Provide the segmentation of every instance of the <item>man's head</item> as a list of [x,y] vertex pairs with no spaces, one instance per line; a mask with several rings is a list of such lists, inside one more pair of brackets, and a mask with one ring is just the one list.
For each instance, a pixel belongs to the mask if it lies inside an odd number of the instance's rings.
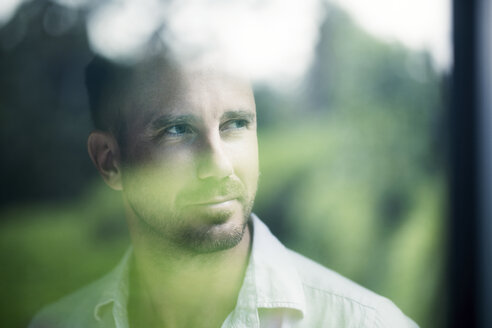
[[121,190],[127,207],[130,225],[144,227],[148,232],[161,237],[171,244],[196,252],[210,252],[234,247],[241,240],[251,210],[257,187],[258,173],[258,156],[256,130],[256,113],[253,93],[248,83],[215,69],[199,67],[182,67],[157,57],[131,68],[122,68],[96,59],[88,66],[87,79],[92,113],[97,129],[89,137],[88,144],[90,156],[107,184],[114,189]]

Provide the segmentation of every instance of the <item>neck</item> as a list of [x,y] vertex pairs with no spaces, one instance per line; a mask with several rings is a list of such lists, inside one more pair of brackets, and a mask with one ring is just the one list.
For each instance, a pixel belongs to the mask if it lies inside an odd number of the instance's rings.
[[241,241],[234,247],[216,252],[201,254],[194,254],[171,245],[165,240],[157,241],[153,238],[146,238],[139,232],[131,228],[131,234],[135,257],[132,281],[132,294],[130,298],[130,314],[135,318],[152,318],[153,326],[166,327],[198,327],[204,324],[208,327],[220,326],[230,312],[234,309],[247,264],[251,238],[249,225]]

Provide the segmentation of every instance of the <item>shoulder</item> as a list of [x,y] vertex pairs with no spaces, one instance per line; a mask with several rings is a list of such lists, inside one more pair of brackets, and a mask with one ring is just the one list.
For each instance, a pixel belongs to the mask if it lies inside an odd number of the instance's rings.
[[105,277],[84,287],[43,308],[40,312],[38,312],[31,322],[28,328],[66,328],[71,327],[75,328],[80,327],[91,327],[95,326],[94,310],[101,297],[102,291],[107,282]]
[[109,309],[109,305],[117,304],[120,309],[124,303],[126,309],[126,300],[128,293],[128,278],[129,262],[132,255],[132,247],[129,247],[117,266],[111,271],[98,280],[84,287],[52,304],[45,307],[36,315],[29,326],[29,328],[87,328],[100,326],[103,319],[100,315],[100,311],[107,313]]
[[308,313],[318,313],[317,319],[328,320],[333,326],[356,327],[418,327],[415,323],[403,314],[399,308],[387,298],[380,296],[333,271],[291,250],[287,250],[291,259],[296,268],[303,286]]

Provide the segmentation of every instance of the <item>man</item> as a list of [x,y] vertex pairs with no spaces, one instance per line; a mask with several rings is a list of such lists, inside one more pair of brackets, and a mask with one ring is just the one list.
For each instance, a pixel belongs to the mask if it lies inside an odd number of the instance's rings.
[[158,56],[130,68],[117,67],[101,59],[95,59],[88,67],[87,78],[91,107],[96,129],[88,138],[89,155],[106,183],[122,193],[132,245],[117,268],[107,276],[43,310],[32,322],[31,327],[410,327],[417,326],[388,300],[285,248],[251,211],[259,177],[255,103],[250,85],[221,69],[179,64]]

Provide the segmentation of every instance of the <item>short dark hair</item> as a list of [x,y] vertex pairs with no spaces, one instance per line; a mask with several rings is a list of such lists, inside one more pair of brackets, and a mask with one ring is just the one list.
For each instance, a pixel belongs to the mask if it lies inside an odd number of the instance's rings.
[[124,142],[127,125],[126,118],[126,111],[131,103],[141,95],[138,94],[141,90],[136,87],[140,84],[145,82],[154,83],[160,83],[162,78],[166,77],[173,70],[179,66],[177,62],[163,54],[157,54],[152,56],[148,56],[134,64],[130,65],[121,64],[104,58],[100,56],[95,56],[86,67],[85,72],[85,82],[89,98],[89,102],[92,120],[96,129],[111,132],[116,138],[121,146]]
[[88,93],[91,116],[95,128],[101,130],[111,132],[118,136],[120,127],[121,123],[121,101],[124,97],[130,72],[130,68],[114,62],[99,56],[95,56],[86,67],[85,72],[85,83]]

